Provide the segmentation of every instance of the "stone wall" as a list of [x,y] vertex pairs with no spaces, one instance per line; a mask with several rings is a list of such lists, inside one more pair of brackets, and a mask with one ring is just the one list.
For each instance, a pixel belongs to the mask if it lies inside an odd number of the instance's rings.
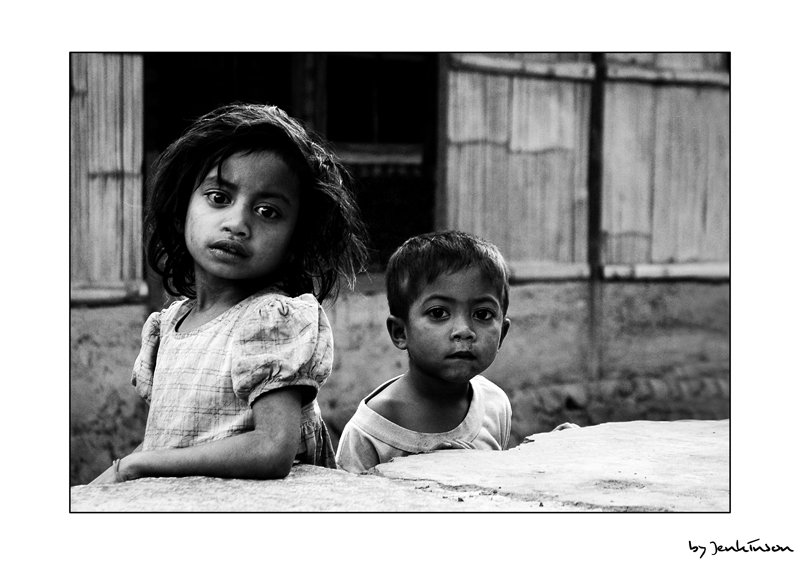
[[[513,285],[510,306],[511,330],[497,358],[484,374],[508,392],[513,408],[512,447],[526,435],[546,431],[565,420],[584,425],[633,420],[722,419],[730,417],[729,402],[729,284],[687,283],[605,283],[600,294],[600,315],[591,327],[589,283],[566,282]],[[141,441],[147,409],[130,385],[130,371],[139,348],[141,327],[148,312],[143,305],[71,309],[71,430],[70,485],[85,484],[102,471],[114,458],[127,454]],[[362,397],[384,381],[404,371],[406,355],[393,347],[384,326],[387,312],[385,296],[378,292],[344,293],[334,307],[328,309],[336,342],[334,374],[319,394],[320,405],[335,442]]]
[[85,484],[103,471],[113,460],[130,452],[141,442],[146,418],[146,405],[136,393],[130,383],[131,370],[141,342],[141,330],[148,311],[141,305],[96,308],[72,308],[70,314],[70,484]]
[[70,508],[72,512],[550,512],[730,512],[730,424],[726,421],[649,422],[643,421],[604,424],[530,436],[524,444],[506,451],[449,450],[392,459],[360,475],[308,465],[296,465],[284,480],[267,481],[197,477],[171,478],[144,478],[117,484],[72,487]]

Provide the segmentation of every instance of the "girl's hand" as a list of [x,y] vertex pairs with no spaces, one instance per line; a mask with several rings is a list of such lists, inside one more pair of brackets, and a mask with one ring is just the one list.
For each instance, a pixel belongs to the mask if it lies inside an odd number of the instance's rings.
[[[114,461],[109,469],[108,469],[88,484],[109,484],[122,482],[136,478],[130,475],[130,460],[132,455],[141,451],[144,443],[140,443],[129,456]],[[122,470],[123,464],[127,471]]]
[[453,449],[475,449],[475,447],[468,443],[461,440],[451,440],[449,441],[443,442],[433,447],[430,451],[431,452],[438,450]]
[[123,482],[126,480],[120,474],[118,470],[119,468],[119,460],[115,460],[109,468],[91,482],[89,483],[90,485],[103,484],[111,484]]
[[568,429],[579,428],[581,427],[577,425],[572,423],[566,422],[559,425],[551,431],[554,431],[552,432]]

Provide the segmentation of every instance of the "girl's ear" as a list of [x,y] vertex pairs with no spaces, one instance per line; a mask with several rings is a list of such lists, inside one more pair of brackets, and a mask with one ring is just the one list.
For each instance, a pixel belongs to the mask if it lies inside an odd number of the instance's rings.
[[406,326],[405,321],[398,317],[390,315],[387,319],[386,324],[391,339],[393,343],[399,350],[407,350],[407,343]]
[[498,345],[498,350],[499,350],[509,330],[511,321],[507,316],[503,321],[502,325],[500,341]]

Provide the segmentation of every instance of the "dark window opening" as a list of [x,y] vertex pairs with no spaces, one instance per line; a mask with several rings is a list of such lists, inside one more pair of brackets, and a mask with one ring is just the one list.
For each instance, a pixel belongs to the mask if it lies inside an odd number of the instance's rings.
[[422,53],[297,54],[293,53],[144,53],[145,111],[144,127],[146,167],[198,117],[222,104],[236,101],[276,105],[315,128],[328,140],[354,175],[357,199],[369,231],[373,253],[370,270],[382,270],[392,252],[408,237],[433,230],[437,118],[437,55]]
[[358,200],[368,227],[374,252],[371,270],[383,270],[392,252],[409,237],[432,230],[434,223],[434,207],[437,113],[437,59],[436,54],[402,53],[328,54],[326,69],[327,97],[327,135],[356,177]]
[[223,104],[239,101],[251,103],[274,104],[292,113],[291,80],[289,80],[291,60],[290,54],[280,53],[144,53],[145,82],[145,152],[159,154],[197,118]]

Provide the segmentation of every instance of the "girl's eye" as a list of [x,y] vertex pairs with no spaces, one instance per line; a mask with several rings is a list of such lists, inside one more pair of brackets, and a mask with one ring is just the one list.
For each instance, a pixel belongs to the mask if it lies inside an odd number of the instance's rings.
[[230,200],[226,194],[222,192],[213,191],[206,193],[206,197],[209,202],[214,205],[222,205],[226,204],[230,202]]
[[444,318],[447,314],[444,308],[438,307],[434,307],[427,312],[428,316],[436,320]]
[[495,317],[495,313],[491,310],[487,309],[480,309],[475,312],[474,317],[479,320],[483,321],[487,321],[492,319]]
[[281,215],[279,210],[273,207],[269,206],[258,206],[255,210],[257,214],[267,219],[275,219],[280,217]]

